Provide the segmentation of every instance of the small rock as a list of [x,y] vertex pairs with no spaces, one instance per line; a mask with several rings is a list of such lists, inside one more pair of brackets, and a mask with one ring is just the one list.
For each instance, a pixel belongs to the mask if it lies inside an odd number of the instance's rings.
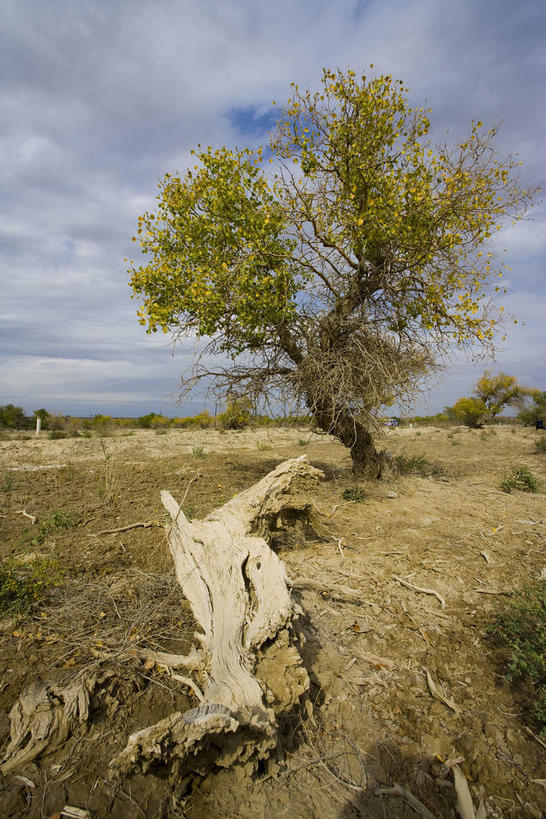
[[387,494],[387,498],[392,499],[399,497],[397,493],[393,491],[389,491]]

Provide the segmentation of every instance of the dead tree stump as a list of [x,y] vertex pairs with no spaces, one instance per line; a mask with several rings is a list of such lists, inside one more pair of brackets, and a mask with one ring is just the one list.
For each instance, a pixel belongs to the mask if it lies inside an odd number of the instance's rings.
[[[164,719],[131,735],[125,748],[109,763],[113,777],[148,770],[153,766],[168,766],[177,780],[188,774],[203,774],[215,767],[227,767],[237,761],[265,759],[277,743],[278,716],[294,711],[310,684],[297,647],[298,637],[292,623],[299,610],[291,598],[284,565],[265,540],[285,519],[308,515],[311,503],[299,490],[310,490],[323,475],[302,457],[284,462],[256,484],[238,495],[200,521],[189,521],[174,498],[165,490],[160,495],[171,520],[167,535],[178,581],[201,630],[196,633],[197,644],[187,656],[148,651],[144,656],[177,671],[171,676],[194,689],[201,705],[188,711],[169,714]],[[0,768],[4,774],[61,745],[75,728],[88,720],[90,693],[101,689],[104,677],[95,670],[91,678],[82,672],[54,689],[45,684],[25,690],[11,710],[11,741]]]
[[178,504],[167,491],[161,493],[162,502],[171,517],[168,538],[178,581],[202,630],[195,635],[200,646],[185,657],[162,655],[159,659],[163,664],[178,668],[185,667],[198,678],[197,692],[202,689],[202,705],[185,713],[178,712],[130,737],[126,747],[112,762],[113,768],[123,773],[139,769],[146,770],[156,761],[174,763],[179,777],[184,771],[204,772],[214,766],[228,767],[236,760],[265,758],[277,742],[277,715],[292,710],[309,686],[309,679],[296,647],[291,622],[296,610],[289,592],[284,564],[270,548],[263,536],[287,509],[304,511],[310,504],[295,493],[316,483],[322,473],[310,466],[303,456],[283,463],[252,487],[236,496],[201,521],[188,521]]

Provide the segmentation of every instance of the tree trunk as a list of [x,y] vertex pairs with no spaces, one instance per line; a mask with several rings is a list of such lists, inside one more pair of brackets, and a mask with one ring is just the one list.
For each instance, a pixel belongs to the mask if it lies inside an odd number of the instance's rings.
[[323,408],[315,410],[314,417],[321,429],[337,438],[343,445],[349,448],[353,466],[353,474],[357,477],[373,479],[378,479],[382,477],[386,462],[384,451],[376,451],[372,435],[366,427],[354,417],[349,410],[337,410],[337,408]]

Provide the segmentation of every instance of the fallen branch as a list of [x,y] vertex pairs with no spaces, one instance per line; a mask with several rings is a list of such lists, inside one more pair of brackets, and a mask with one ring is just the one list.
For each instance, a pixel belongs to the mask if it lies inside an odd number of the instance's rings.
[[404,580],[397,576],[393,576],[393,579],[400,583],[402,585],[414,591],[434,596],[438,599],[441,605],[442,609],[444,609],[446,605],[444,598],[435,590],[416,586]]
[[156,521],[149,521],[147,522],[139,522],[123,526],[105,530],[101,530],[92,534],[99,536],[123,532],[128,531],[132,529],[139,528],[147,528],[158,527],[162,528],[164,524],[160,523]]
[[24,509],[22,510],[16,510],[16,514],[20,514],[26,518],[30,520],[32,525],[36,525],[37,517],[33,515],[28,513]]
[[524,730],[525,730],[527,734],[537,741],[545,750],[546,748],[546,743],[539,737],[530,729],[526,726],[524,726]]
[[428,687],[431,695],[442,702],[455,713],[459,712],[459,708],[452,699],[448,698],[439,688],[434,681],[429,671],[425,667],[425,671]]
[[291,622],[295,610],[290,594],[284,565],[260,535],[278,529],[286,510],[307,512],[309,504],[290,496],[295,488],[315,483],[322,473],[310,466],[304,456],[284,462],[251,488],[233,498],[202,521],[188,521],[180,506],[167,491],[161,493],[162,501],[171,518],[168,539],[178,581],[202,630],[196,636],[200,644],[187,658],[147,651],[148,658],[170,667],[182,665],[193,669],[204,683],[202,690],[186,677],[179,680],[192,688],[201,700],[200,706],[185,713],[176,712],[157,723],[130,736],[126,747],[110,764],[114,771],[125,774],[139,770],[146,771],[157,758],[164,764],[172,763],[172,776],[179,778],[189,773],[205,773],[213,766],[229,767],[237,760],[262,759],[267,757],[277,742],[277,715],[291,710],[309,687],[309,679],[293,642]]
[[321,594],[325,594],[329,596],[342,596],[349,599],[362,601],[362,593],[348,586],[341,584],[334,587],[331,585],[326,586],[318,582],[305,577],[296,577],[294,580],[288,579],[287,583],[290,588],[297,589],[307,589],[319,592]]
[[457,798],[456,809],[462,819],[485,819],[486,815],[485,807],[481,799],[476,813],[472,799],[466,778],[457,764],[454,764],[451,768],[453,772],[454,782]]
[[399,784],[395,784],[393,787],[385,788],[380,788],[375,791],[376,795],[385,795],[396,796],[407,802],[419,815],[425,819],[437,819],[420,800],[418,800],[408,788]]

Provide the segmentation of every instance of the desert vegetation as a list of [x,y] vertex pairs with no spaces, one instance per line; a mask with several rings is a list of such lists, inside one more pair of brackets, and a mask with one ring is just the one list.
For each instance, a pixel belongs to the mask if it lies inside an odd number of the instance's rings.
[[[539,816],[545,800],[542,786],[544,609],[542,488],[536,493],[517,483],[507,493],[500,484],[517,468],[544,482],[546,466],[537,446],[542,432],[526,427],[499,424],[481,431],[466,427],[403,426],[384,430],[382,442],[393,468],[381,482],[353,478],[351,458],[337,440],[304,427],[248,426],[241,430],[189,427],[157,437],[153,428],[132,428],[133,435],[74,437],[50,441],[47,433],[24,440],[13,436],[0,442],[0,510],[4,532],[0,581],[2,707],[6,713],[41,680],[47,702],[67,696],[72,682],[87,679],[92,693],[79,721],[67,724],[68,735],[17,768],[3,770],[2,801],[7,816],[48,816],[70,804],[87,808],[93,816],[145,816],[259,815],[273,806],[291,816],[320,815],[415,816],[415,804],[432,815],[453,818],[463,776],[476,810],[481,800],[489,813],[512,817]],[[168,665],[168,656],[189,654],[198,625],[175,577],[165,538],[165,520],[158,489],[166,488],[196,525],[279,466],[304,454],[325,477],[293,494],[304,514],[276,515],[268,540],[286,568],[291,597],[303,611],[294,621],[295,646],[309,678],[308,687],[277,728],[277,753],[256,767],[251,758],[230,768],[201,766],[168,784],[173,761],[168,746],[146,771],[124,769],[117,778],[104,773],[135,732],[159,724],[165,715],[200,708],[203,680]],[[1,722],[4,762],[8,762],[9,721]]]

